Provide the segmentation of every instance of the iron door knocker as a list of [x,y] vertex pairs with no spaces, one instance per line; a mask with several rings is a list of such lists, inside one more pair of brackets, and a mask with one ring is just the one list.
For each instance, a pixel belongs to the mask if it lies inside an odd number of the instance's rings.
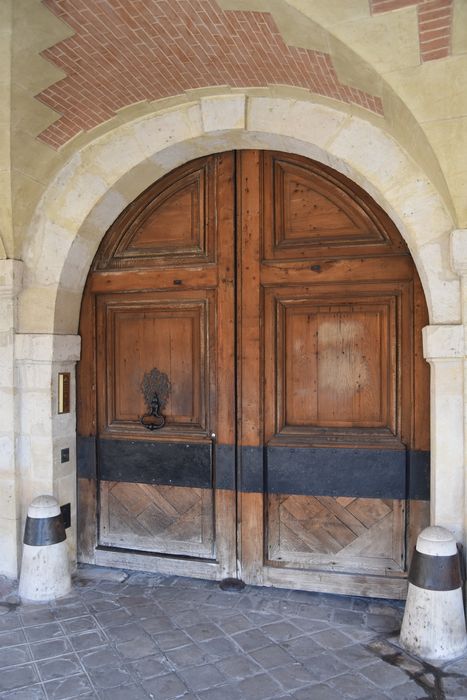
[[166,419],[161,412],[165,407],[170,392],[171,386],[167,375],[156,368],[145,374],[141,386],[142,391],[149,409],[148,413],[143,415],[140,419],[140,423],[147,429],[153,431],[161,428],[165,425]]

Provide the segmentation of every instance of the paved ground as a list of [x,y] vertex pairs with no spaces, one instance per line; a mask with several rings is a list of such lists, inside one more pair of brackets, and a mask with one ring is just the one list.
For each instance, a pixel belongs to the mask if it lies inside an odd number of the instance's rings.
[[86,567],[80,570],[71,595],[52,604],[18,605],[15,594],[0,580],[0,692],[0,697],[19,700],[62,700],[66,698],[98,698],[116,700],[169,699],[198,700],[333,700],[340,698],[359,700],[402,700],[467,698],[467,658],[438,669],[420,663],[401,653],[396,640],[404,606],[396,602],[250,587],[239,593],[221,592],[216,583]]

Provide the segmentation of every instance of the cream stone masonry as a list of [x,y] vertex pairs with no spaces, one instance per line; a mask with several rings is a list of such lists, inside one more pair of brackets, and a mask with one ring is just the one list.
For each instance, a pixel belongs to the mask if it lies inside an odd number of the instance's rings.
[[11,114],[11,52],[12,30],[12,13],[11,0],[4,0],[0,5],[0,134],[0,259],[7,258],[7,250],[13,256],[13,229],[11,187],[11,140],[10,136]]
[[15,260],[0,260],[0,551],[1,573],[11,577],[16,577],[20,558],[21,501],[18,487],[16,450],[17,438],[17,396],[14,366],[15,362],[14,336],[16,324],[16,313],[17,297],[22,285],[23,263]]
[[239,93],[238,95],[201,98],[201,110],[204,132],[218,131],[221,124],[223,129],[245,129],[246,107],[246,96]]
[[[19,459],[20,486],[24,520],[28,506],[35,497],[44,494],[54,495],[61,505],[71,502],[72,526],[66,533],[71,562],[76,563],[76,457],[75,366],[80,354],[80,336],[45,334],[17,334],[15,338],[15,349],[19,392],[21,397],[20,416]],[[71,372],[71,413],[58,415],[58,372]],[[61,465],[60,452],[63,447],[70,448],[70,461]]]
[[[464,373],[464,473],[467,474],[467,329],[467,229],[457,229],[452,232],[451,237],[451,264],[453,268],[460,277],[461,281],[462,317],[464,328],[464,361],[463,365]],[[467,486],[466,484],[464,510],[465,536],[466,539],[465,544],[467,547]]]
[[431,524],[441,526],[450,530],[458,541],[465,542],[465,480],[464,457],[464,390],[463,386],[464,370],[464,326],[459,325],[426,326],[423,330],[424,356],[430,364],[431,370]]

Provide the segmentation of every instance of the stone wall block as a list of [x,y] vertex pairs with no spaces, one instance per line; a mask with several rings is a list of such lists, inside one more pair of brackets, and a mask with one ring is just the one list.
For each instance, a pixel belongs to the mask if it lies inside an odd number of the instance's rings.
[[462,358],[464,353],[464,329],[462,325],[434,325],[423,328],[423,348],[425,360],[439,359]]
[[452,221],[447,209],[437,195],[429,181],[425,178],[421,177],[415,168],[400,173],[400,177],[388,191],[386,195],[392,206],[398,212],[405,228],[410,234],[412,245],[418,247],[430,242],[438,240],[442,237],[448,242],[450,232],[452,228]]
[[9,368],[0,368],[0,430],[4,430],[11,418],[14,411],[15,387],[14,389],[12,374]]
[[88,214],[81,227],[77,238],[89,240],[96,250],[103,235],[118,216],[133,199],[125,196],[121,193],[112,189],[107,191],[96,205]]
[[[28,504],[37,496],[45,493],[60,497],[60,503],[64,504],[63,497],[72,504],[72,509],[76,512],[76,493],[71,483],[75,484],[76,464],[75,437],[76,429],[75,394],[75,366],[80,354],[80,337],[73,335],[41,334],[16,334],[15,341],[18,385],[21,395],[20,426],[21,430],[20,443],[23,447],[19,452],[21,471],[21,498],[24,519]],[[70,413],[58,414],[58,372],[69,372],[71,376]],[[64,446],[70,448],[70,459],[68,463],[61,464],[61,450]],[[59,486],[63,479],[68,479],[67,491]],[[72,551],[76,551],[73,544]]]
[[98,173],[102,177],[111,184],[123,174],[137,165],[145,158],[145,150],[135,137],[131,124],[122,127],[119,133],[116,137],[113,131],[97,139],[97,143],[92,145],[83,157],[82,163],[84,167]]
[[2,474],[2,500],[1,509],[2,517],[12,520],[16,520],[20,514],[17,507],[17,485],[14,471],[9,478]]
[[430,322],[434,324],[454,324],[459,323],[461,316],[461,305],[460,284],[458,279],[453,274],[447,263],[448,250],[445,241],[441,241],[424,245],[411,250],[423,285],[430,314]]
[[449,528],[460,542],[464,539],[464,490],[465,486],[464,465],[464,433],[463,418],[464,404],[462,375],[463,377],[463,362],[459,360],[447,360],[434,359],[429,360],[431,367],[431,405],[432,458],[431,481],[431,524]]
[[133,134],[146,156],[151,156],[156,152],[177,143],[202,136],[203,130],[200,107],[198,103],[191,103],[180,108],[169,110],[158,116],[153,116],[141,119],[132,125]]
[[0,471],[2,474],[2,485],[3,483],[3,473],[10,472],[14,469],[15,447],[14,437],[8,432],[6,433],[0,433]]
[[253,132],[257,131],[289,136],[309,142],[319,147],[324,147],[338,134],[340,129],[349,117],[347,113],[331,109],[320,105],[288,99],[274,99],[266,97],[249,97],[247,104],[247,128]]
[[241,94],[229,96],[214,96],[206,97],[201,99],[201,111],[203,128],[204,132],[208,132],[229,129],[245,129],[246,96]]
[[349,118],[328,146],[331,153],[359,167],[363,160],[367,165],[366,170],[377,188],[386,191],[408,182],[415,177],[415,168],[408,159],[404,158],[397,143],[388,135],[382,135],[379,129],[373,127],[363,120],[355,117]]

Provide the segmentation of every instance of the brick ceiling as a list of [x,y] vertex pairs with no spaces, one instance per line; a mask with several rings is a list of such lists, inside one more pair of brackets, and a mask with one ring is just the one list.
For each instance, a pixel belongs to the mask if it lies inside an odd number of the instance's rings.
[[44,0],[45,6],[72,27],[75,32],[73,36],[45,50],[42,55],[65,72],[67,76],[40,93],[36,98],[62,115],[39,135],[39,139],[57,149],[80,132],[89,130],[109,119],[121,108],[142,101],[151,101],[182,93],[190,89],[225,85],[244,88],[278,84],[301,87],[321,95],[361,106],[378,114],[382,114],[382,104],[379,98],[345,85],[339,81],[329,55],[316,51],[289,46],[285,44],[271,14],[251,11],[223,11],[214,0]]

